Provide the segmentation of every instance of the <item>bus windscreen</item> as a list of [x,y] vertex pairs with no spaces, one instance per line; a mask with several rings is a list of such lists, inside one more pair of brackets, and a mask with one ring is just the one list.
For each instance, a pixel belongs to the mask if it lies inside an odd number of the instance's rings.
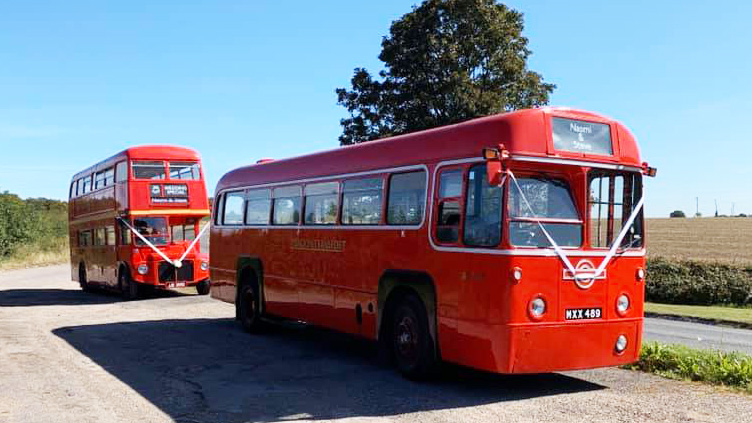
[[560,151],[613,156],[613,149],[609,125],[600,123],[553,117],[553,134],[554,148]]

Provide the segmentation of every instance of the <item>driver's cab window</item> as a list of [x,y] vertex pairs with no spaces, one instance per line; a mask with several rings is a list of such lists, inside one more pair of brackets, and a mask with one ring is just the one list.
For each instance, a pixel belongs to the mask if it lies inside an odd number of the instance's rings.
[[502,203],[502,188],[498,186],[493,186],[489,184],[486,172],[486,164],[472,166],[468,174],[465,212],[466,212],[463,239],[464,245],[476,247],[497,247],[501,241]]
[[437,207],[438,213],[436,225],[436,241],[443,244],[455,244],[459,242],[462,204],[463,180],[463,171],[460,169],[443,170],[439,177],[439,186]]

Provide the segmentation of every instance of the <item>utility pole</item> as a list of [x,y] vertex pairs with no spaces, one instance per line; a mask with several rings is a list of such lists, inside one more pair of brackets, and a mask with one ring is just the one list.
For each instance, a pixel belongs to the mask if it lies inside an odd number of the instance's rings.
[[699,197],[696,197],[696,212],[695,217],[699,217],[700,216],[699,209]]
[[718,207],[717,198],[715,201],[715,217],[718,217]]
[[735,204],[736,203],[732,203],[731,214],[732,218],[734,216]]

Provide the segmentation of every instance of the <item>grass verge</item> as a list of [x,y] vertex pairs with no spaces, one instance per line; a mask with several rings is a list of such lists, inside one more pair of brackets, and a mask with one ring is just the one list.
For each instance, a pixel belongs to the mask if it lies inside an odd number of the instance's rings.
[[0,270],[10,270],[24,268],[35,267],[66,263],[69,261],[68,238],[51,238],[32,244],[24,245],[17,249],[14,253],[7,257],[0,258]]
[[739,389],[752,394],[752,356],[739,353],[730,353],[719,351],[694,349],[679,345],[666,345],[653,342],[644,344],[641,352],[640,361],[626,368],[648,372],[672,379],[695,381]]
[[743,326],[752,326],[752,308],[748,307],[713,306],[680,305],[653,303],[645,303],[645,312],[666,316],[672,316],[693,318],[715,323],[737,323]]

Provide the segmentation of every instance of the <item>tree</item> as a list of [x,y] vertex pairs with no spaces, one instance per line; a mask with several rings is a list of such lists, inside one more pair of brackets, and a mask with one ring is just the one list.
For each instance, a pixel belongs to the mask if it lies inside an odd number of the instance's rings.
[[390,35],[384,37],[379,58],[386,65],[376,80],[365,68],[356,68],[351,82],[352,90],[337,88],[338,103],[348,110],[350,117],[342,120],[343,132],[339,139],[342,145],[346,145],[459,122],[480,116],[547,104],[555,85],[543,82],[542,76],[527,69],[527,59],[531,52],[527,47],[528,39],[522,36],[524,15],[492,0],[427,0],[391,24]]
[[684,212],[680,210],[676,210],[672,212],[671,211],[670,216],[672,218],[685,218],[686,216]]

